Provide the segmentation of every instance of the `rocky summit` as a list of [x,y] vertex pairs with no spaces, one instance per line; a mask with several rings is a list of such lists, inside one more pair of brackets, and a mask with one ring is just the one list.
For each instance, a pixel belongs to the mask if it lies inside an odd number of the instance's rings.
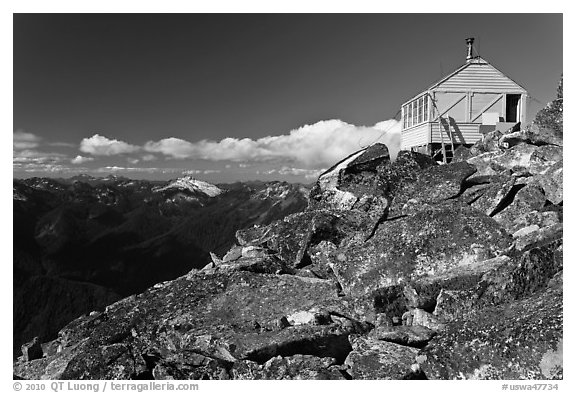
[[84,315],[61,329],[56,340],[39,345],[37,340],[22,346],[23,355],[14,364],[14,376],[31,379],[563,379],[563,332],[562,293],[563,249],[562,146],[558,138],[546,138],[545,131],[532,129],[506,134],[490,134],[470,149],[461,149],[451,164],[441,165],[420,154],[404,151],[391,163],[386,145],[376,144],[352,154],[321,175],[311,191],[309,208],[268,224],[237,231],[237,243],[221,257],[215,254],[206,266],[113,303],[103,311]]

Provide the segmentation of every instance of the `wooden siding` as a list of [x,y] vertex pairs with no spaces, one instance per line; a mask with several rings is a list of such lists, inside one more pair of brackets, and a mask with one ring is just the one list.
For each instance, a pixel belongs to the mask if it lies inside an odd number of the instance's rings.
[[[436,104],[440,112],[444,118],[452,117],[455,120],[459,122],[463,122],[467,120],[466,118],[467,102],[467,95],[462,93],[436,93],[435,96],[437,100]],[[435,113],[434,116],[435,117],[439,114]],[[455,105],[453,104],[459,100]],[[448,111],[445,110],[450,107]],[[458,99],[463,98],[460,100]]]
[[[479,131],[479,124],[467,123],[455,123],[457,124],[451,123],[451,131],[452,131],[455,144],[472,144],[481,139],[482,135]],[[441,143],[442,139],[440,135],[438,122],[431,123],[431,143]],[[450,143],[448,135],[445,130],[443,136],[445,143]],[[443,127],[446,127],[445,122]]]
[[471,122],[476,123],[482,123],[482,113],[489,112],[497,112],[499,116],[503,117],[503,111],[502,94],[492,93],[478,93],[476,92],[471,94],[471,106],[470,119],[477,118]]
[[519,93],[526,92],[523,88],[489,64],[485,62],[474,62],[473,62],[450,77],[446,80],[433,87],[431,90],[452,91],[491,91],[496,92]]
[[417,126],[401,131],[401,150],[409,150],[410,147],[424,145],[430,143],[430,130],[429,123],[424,123]]

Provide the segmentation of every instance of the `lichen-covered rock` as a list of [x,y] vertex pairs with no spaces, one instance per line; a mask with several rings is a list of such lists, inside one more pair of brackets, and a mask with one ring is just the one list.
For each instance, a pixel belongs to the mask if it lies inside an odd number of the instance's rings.
[[[388,202],[382,188],[377,175],[377,167],[384,163],[389,163],[390,159],[388,149],[384,144],[374,144],[349,156],[319,176],[318,180],[310,193],[309,210],[325,209],[344,210],[349,210],[357,208],[364,211],[375,209],[374,214],[382,214],[387,207]],[[361,206],[356,206],[358,202]]]
[[542,145],[544,146],[539,146],[534,154],[533,159],[538,159],[549,162],[556,163],[563,160],[563,149],[561,146],[549,145]]
[[563,137],[562,133],[557,131],[550,127],[543,126],[539,126],[533,123],[526,132],[531,143],[538,145],[550,145],[563,146]]
[[544,193],[538,185],[530,183],[518,191],[514,197],[513,201],[501,211],[497,213],[492,217],[512,234],[522,227],[522,215],[529,214],[534,211],[540,211],[544,208],[546,201]]
[[418,370],[414,365],[416,364],[417,349],[385,341],[369,338],[351,336],[350,341],[353,349],[345,360],[345,365],[348,366],[347,372],[351,375],[353,379],[387,380],[408,379],[412,378]]
[[327,257],[332,260],[332,268],[345,293],[355,296],[367,294],[379,288],[387,287],[429,276],[433,277],[458,266],[471,265],[495,256],[510,245],[511,239],[499,225],[490,218],[465,206],[455,205],[419,212],[413,215],[381,224],[371,239],[363,243],[355,243],[333,250]]
[[537,175],[542,174],[558,161],[561,157],[561,148],[549,146],[538,146],[526,143],[520,143],[502,151],[490,151],[470,158],[466,161],[477,168],[477,172],[473,177],[492,175],[499,173],[506,170],[510,170],[516,173],[524,175]]
[[420,366],[428,379],[563,379],[562,343],[563,329],[562,293],[558,290],[550,289],[543,293],[527,299],[500,306],[486,308],[478,312],[470,319],[451,323],[443,334],[436,336],[420,353],[422,361]]
[[466,187],[466,188],[458,198],[465,203],[471,205],[481,197],[492,187],[491,183],[487,182],[488,183],[473,184]]
[[[239,271],[227,271],[219,273],[194,273],[109,306],[106,311],[93,317],[88,317],[63,330],[61,339],[62,351],[48,358],[50,364],[60,364],[51,373],[47,364],[42,375],[51,379],[89,379],[132,378],[152,372],[150,361],[136,367],[132,358],[155,358],[155,364],[163,364],[163,372],[177,379],[194,378],[207,373],[206,366],[219,375],[223,364],[245,359],[263,362],[274,356],[289,356],[297,353],[344,358],[348,352],[347,336],[351,332],[336,324],[289,326],[281,330],[266,329],[277,319],[319,306],[342,315],[344,311],[337,306],[337,290],[331,282],[324,280],[250,273]],[[168,366],[172,362],[192,352],[210,358],[210,364],[201,364],[202,370],[180,364]],[[16,367],[17,372],[23,372],[22,377],[30,377],[24,367]]]
[[31,341],[22,345],[21,348],[24,361],[29,361],[42,358],[43,356],[43,351],[38,337],[34,337]]
[[377,327],[369,333],[369,337],[402,345],[420,348],[432,339],[436,335],[435,331],[424,326],[418,325],[411,326],[383,326]]
[[490,132],[485,135],[473,145],[470,149],[470,155],[476,156],[482,154],[486,152],[499,152],[501,151],[499,142],[503,135],[500,131],[496,130]]
[[554,277],[563,270],[562,247],[560,240],[550,240],[547,244],[536,247],[512,257],[501,257],[501,261],[483,274],[476,284],[465,288],[452,289],[444,287],[437,296],[434,314],[446,322],[458,320],[466,320],[475,315],[484,308],[509,302],[528,297],[546,288]]
[[424,327],[436,332],[441,331],[445,328],[445,324],[436,316],[421,309],[416,308],[408,311],[402,315],[402,321],[404,326],[419,326]]
[[194,269],[178,279],[159,283],[141,294],[130,296],[107,307],[105,311],[82,316],[60,331],[58,339],[43,345],[45,357],[13,364],[16,378],[53,379],[272,379],[556,378],[561,377],[562,339],[562,177],[561,148],[543,143],[533,143],[526,132],[491,136],[476,147],[489,151],[464,161],[439,166],[429,157],[414,152],[400,152],[395,162],[389,160],[387,147],[377,144],[355,153],[321,175],[313,191],[309,209],[264,226],[256,226],[236,232],[238,243],[222,258],[212,254],[213,261],[200,271]]
[[430,167],[437,166],[437,164],[430,156],[410,151],[400,151],[397,156],[396,160],[390,164],[382,164],[377,168],[381,183],[385,186],[387,195],[394,196],[404,183],[416,181],[418,175],[421,171]]
[[464,145],[460,145],[454,150],[452,160],[453,163],[465,161],[470,158],[472,154],[469,148],[465,147]]
[[545,172],[542,175],[537,177],[539,183],[542,187],[547,200],[548,200],[554,204],[560,204],[563,200],[563,161],[559,160]]
[[563,237],[563,224],[555,224],[539,229],[539,230],[530,232],[522,236],[517,237],[514,243],[515,249],[519,252],[521,252],[550,243],[556,240],[561,240]]
[[300,213],[291,215],[264,228],[258,227],[250,228],[236,232],[238,239],[242,239],[245,247],[263,247],[269,249],[279,258],[285,262],[288,267],[299,268],[309,264],[308,248],[323,241],[328,241],[334,244],[338,244],[347,237],[357,237],[362,240],[371,233],[373,224],[365,212],[358,211],[354,212],[348,211],[319,210]]
[[242,256],[242,249],[244,249],[240,246],[235,245],[225,254],[223,258],[222,257],[223,262],[229,262],[234,261],[238,259]]
[[482,195],[472,202],[470,204],[473,208],[491,217],[504,202],[506,197],[510,194],[516,181],[515,177],[511,177],[507,178],[503,178],[502,180],[490,183],[490,188],[484,189]]
[[244,361],[236,363],[231,371],[233,379],[241,379],[258,380],[262,379],[271,380],[297,380],[301,379],[312,380],[341,380],[345,379],[339,370],[337,364],[336,359],[328,357],[321,358],[309,355],[295,355],[284,357],[279,356],[272,358],[262,365],[252,362]]
[[417,173],[414,181],[404,181],[399,189],[395,193],[391,208],[388,216],[392,218],[399,215],[408,214],[412,214],[420,210],[426,209],[428,205],[438,204],[458,195],[461,191],[464,180],[474,173],[476,170],[473,166],[465,162],[452,163],[454,164],[434,166],[429,167]]

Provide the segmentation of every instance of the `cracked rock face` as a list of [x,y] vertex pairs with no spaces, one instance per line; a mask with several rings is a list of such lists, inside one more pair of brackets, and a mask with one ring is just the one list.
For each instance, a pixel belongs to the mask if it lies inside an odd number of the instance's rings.
[[43,355],[19,359],[14,365],[14,376],[35,379],[127,379],[131,378],[160,379],[562,379],[562,329],[563,213],[561,148],[516,130],[513,134],[493,134],[475,149],[461,150],[462,161],[439,166],[427,156],[404,151],[391,163],[386,146],[377,144],[353,154],[320,176],[312,192],[308,209],[267,225],[237,231],[238,243],[221,259],[215,256],[207,266],[114,303],[104,311],[80,317],[61,330],[57,341],[42,344]]

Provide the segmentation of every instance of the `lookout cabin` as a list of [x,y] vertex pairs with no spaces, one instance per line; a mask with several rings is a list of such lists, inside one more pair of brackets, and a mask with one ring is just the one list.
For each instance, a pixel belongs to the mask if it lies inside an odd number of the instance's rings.
[[474,38],[468,38],[466,63],[403,104],[401,110],[401,149],[415,151],[431,155],[435,159],[447,162],[451,160],[455,148],[462,145],[469,147],[482,138],[483,134],[496,130],[504,132],[526,122],[527,102],[527,92],[524,88],[479,56],[473,56],[473,46]]

